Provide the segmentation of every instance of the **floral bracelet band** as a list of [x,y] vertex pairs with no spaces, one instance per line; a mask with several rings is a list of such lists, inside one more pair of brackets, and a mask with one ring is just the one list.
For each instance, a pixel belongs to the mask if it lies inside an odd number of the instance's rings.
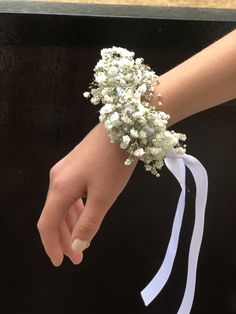
[[[100,110],[99,120],[104,123],[105,127],[108,131],[111,143],[120,143],[120,147],[128,152],[130,156],[125,160],[125,165],[130,165],[136,156],[143,161],[146,170],[157,176],[164,163],[163,161],[169,151],[174,149],[177,154],[184,154],[186,145],[181,146],[180,141],[186,140],[186,135],[167,130],[166,126],[170,116],[162,111],[157,111],[155,107],[148,105],[154,91],[154,83],[159,84],[159,77],[153,72],[148,65],[143,64],[143,58],[136,58],[134,61],[134,53],[123,48],[113,46],[112,48],[102,49],[101,52],[102,59],[100,59],[94,69],[94,80],[90,85],[91,92],[83,92],[84,97],[89,98],[92,104],[97,105],[101,102],[105,105]],[[158,105],[163,104],[159,100]]]

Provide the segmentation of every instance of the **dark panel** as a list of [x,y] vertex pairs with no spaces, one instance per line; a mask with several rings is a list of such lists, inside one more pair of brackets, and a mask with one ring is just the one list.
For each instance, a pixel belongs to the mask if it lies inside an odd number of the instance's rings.
[[[139,164],[127,186],[108,214],[99,233],[86,253],[83,263],[75,268],[68,260],[58,269],[52,267],[43,251],[36,226],[45,199],[48,186],[48,173],[51,166],[73,148],[98,122],[97,109],[81,96],[92,79],[94,67],[99,58],[100,49],[115,45],[136,51],[159,75],[173,67],[235,28],[235,23],[231,22],[122,18],[13,14],[1,14],[0,19],[0,156],[1,167],[0,172],[1,186],[0,193],[1,285],[0,314],[51,314],[80,313],[84,314],[111,313],[115,314],[176,313],[182,297],[186,278],[187,256],[194,218],[193,203],[195,191],[191,176],[188,172],[187,210],[184,219],[179,249],[171,278],[159,298],[146,308],[138,294],[156,272],[162,261],[170,234],[179,188],[174,177],[164,168],[159,179],[144,171],[143,164]],[[225,314],[236,313],[236,266],[235,225],[236,221],[235,196],[236,171],[235,166],[236,103],[232,101],[189,118],[175,125],[175,129],[188,134],[188,152],[200,159],[208,171],[210,185],[204,238],[199,262],[196,294],[192,314],[203,314],[214,313]]]

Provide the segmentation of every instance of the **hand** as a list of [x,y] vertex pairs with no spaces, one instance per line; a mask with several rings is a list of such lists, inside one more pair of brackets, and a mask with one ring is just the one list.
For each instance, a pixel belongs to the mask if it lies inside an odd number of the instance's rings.
[[[50,171],[50,183],[46,201],[37,225],[45,250],[52,262],[54,266],[58,266],[62,263],[64,256],[68,256],[74,264],[78,264],[82,261],[83,255],[83,251],[89,246],[90,242],[98,231],[104,217],[126,185],[136,166],[138,159],[128,166],[124,165],[124,161],[128,157],[128,153],[120,148],[118,144],[111,144],[107,131],[102,123],[99,123],[72,151],[52,167]],[[82,199],[85,195],[87,197],[85,206]]]

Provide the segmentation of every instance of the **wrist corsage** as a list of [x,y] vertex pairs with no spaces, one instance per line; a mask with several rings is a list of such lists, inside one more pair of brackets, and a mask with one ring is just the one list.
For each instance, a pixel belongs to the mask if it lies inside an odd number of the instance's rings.
[[[185,154],[185,146],[180,143],[186,140],[186,135],[167,130],[166,126],[170,116],[149,104],[154,91],[154,84],[160,84],[159,77],[149,67],[143,63],[143,58],[134,58],[134,52],[118,47],[114,47],[100,50],[102,58],[94,68],[94,80],[90,85],[90,92],[83,92],[84,97],[89,98],[92,104],[97,105],[101,102],[103,106],[100,110],[99,120],[104,123],[112,143],[119,143],[120,147],[128,152],[129,156],[125,161],[125,165],[130,165],[136,156],[144,162],[145,169],[157,176],[164,163],[178,181],[181,189],[169,243],[161,266],[153,278],[140,293],[146,306],[150,304],[165,286],[171,274],[178,246],[185,207],[186,189],[186,167],[191,171],[196,185],[195,220],[189,252],[186,286],[178,314],[190,314],[194,298],[198,260],[203,234],[208,185],[208,177],[205,168],[195,157]],[[162,106],[161,95],[157,94],[159,98],[157,105]]]
[[[112,48],[104,49],[101,50],[101,57],[94,69],[94,80],[90,85],[90,92],[83,92],[84,98],[90,98],[92,104],[97,105],[101,102],[103,106],[100,110],[99,120],[104,123],[105,127],[108,131],[111,143],[119,143],[121,149],[125,149],[129,153],[129,157],[125,161],[125,165],[130,165],[136,156],[143,161],[146,170],[159,177],[159,171],[164,164],[164,159],[169,151],[174,149],[177,154],[184,154],[186,145],[181,145],[180,141],[186,141],[186,135],[167,130],[166,126],[170,116],[163,111],[159,111],[154,107],[149,105],[149,103],[154,91],[154,84],[160,84],[159,78],[151,68],[143,63],[144,58],[134,58],[135,53],[123,48],[113,46]],[[161,96],[159,93],[159,100],[158,105],[162,104],[160,100]]]

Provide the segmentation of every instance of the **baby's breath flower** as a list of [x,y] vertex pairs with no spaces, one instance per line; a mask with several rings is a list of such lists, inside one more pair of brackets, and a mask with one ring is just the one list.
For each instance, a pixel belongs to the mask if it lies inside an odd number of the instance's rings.
[[116,127],[120,125],[121,123],[119,119],[120,117],[118,113],[119,112],[114,111],[116,112],[113,112],[110,116],[110,121],[112,125]]
[[159,153],[160,155],[160,153],[162,150],[160,148],[152,147],[150,149],[151,154],[155,155],[156,157]]
[[108,70],[108,75],[114,77],[112,76],[116,76],[117,75],[119,71],[117,67],[115,66],[111,66]]
[[131,159],[130,160],[129,158],[125,160],[124,164],[127,165],[131,165],[132,162]]
[[101,58],[101,61],[100,59],[95,67],[95,70],[98,70],[99,68],[103,68],[104,66],[105,65],[103,60]]
[[122,96],[125,91],[126,90],[121,87],[119,85],[117,88],[116,86],[116,91],[118,96]]
[[100,84],[101,83],[103,83],[106,79],[107,78],[105,74],[102,72],[97,73],[99,74],[95,74],[95,81]]
[[146,127],[145,125],[145,130],[148,136],[153,135],[155,131],[155,129],[154,128],[149,126],[148,124]]
[[148,112],[148,107],[147,109],[144,105],[140,104],[138,106],[138,110],[143,114],[146,112]]
[[177,154],[184,154],[186,151],[186,149],[182,147],[177,147],[175,150]]
[[99,117],[99,121],[102,122],[104,122],[106,119],[105,115],[100,115]]
[[136,58],[135,63],[138,65],[140,65],[143,61],[145,59],[141,58]]
[[122,141],[126,144],[128,145],[129,144],[131,140],[129,136],[127,135],[126,135],[122,137]]
[[123,142],[120,143],[120,148],[125,149],[129,146],[127,145]]
[[106,119],[104,124],[107,129],[110,130],[111,130],[113,126],[109,119]]
[[106,103],[112,103],[113,102],[113,98],[107,95],[106,94],[103,98],[103,102]]
[[94,97],[92,97],[90,101],[91,101],[91,103],[95,105],[99,104],[100,100],[98,98]]
[[85,98],[89,98],[90,94],[89,92],[84,92],[83,95]]
[[120,148],[126,149],[128,146],[131,140],[129,136],[127,135],[126,135],[122,137],[122,141],[120,145],[122,147]]
[[121,117],[121,120],[126,123],[128,124],[132,124],[132,120],[127,116],[125,115]]
[[104,105],[100,110],[100,114],[104,114],[109,113],[113,111],[113,107],[112,104],[107,103],[107,104]]
[[144,94],[145,93],[147,89],[146,84],[142,84],[142,85],[138,87],[138,91],[142,93],[140,94]]
[[143,148],[140,148],[134,151],[134,156],[139,157],[143,156],[145,154],[145,150],[144,152]]
[[117,112],[113,112],[111,116],[110,117],[111,124],[112,123],[116,121],[119,120],[119,114]]
[[144,164],[146,165],[144,166],[146,170],[147,171],[151,171],[152,167],[152,166],[148,164]]
[[[185,134],[180,134],[180,138],[179,136],[180,140],[185,141],[187,138]],[[184,146],[184,145],[183,144],[183,146]]]
[[147,134],[144,130],[140,130],[138,134],[139,134],[139,138],[141,138],[142,139],[147,137]]
[[140,91],[138,90],[136,90],[133,96],[138,99],[140,99],[141,95],[142,95]]
[[140,142],[142,145],[146,145],[148,142],[147,138],[142,138]]
[[138,138],[139,136],[137,130],[136,130],[132,128],[130,131],[130,135],[135,138]]
[[133,113],[132,116],[133,118],[138,119],[136,118],[141,118],[143,114],[141,113],[143,112],[137,111]]

